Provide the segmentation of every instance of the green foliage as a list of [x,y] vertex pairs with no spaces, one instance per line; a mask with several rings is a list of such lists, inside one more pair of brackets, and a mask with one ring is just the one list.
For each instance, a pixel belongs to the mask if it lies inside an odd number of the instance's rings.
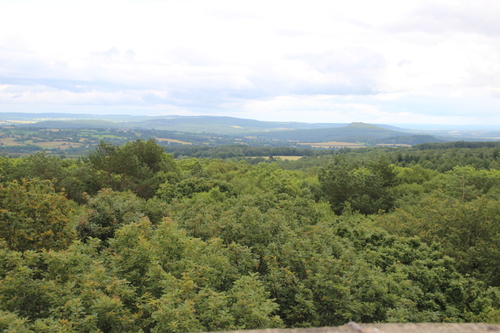
[[120,147],[102,141],[93,153],[89,154],[89,161],[92,167],[95,171],[95,175],[97,182],[101,188],[108,187],[118,191],[131,190],[139,196],[145,198],[150,198],[154,196],[160,184],[164,182],[167,177],[168,173],[176,173],[177,171],[175,162],[171,156],[165,153],[163,148],[156,143],[154,139],[144,141],[139,139],[134,142],[128,142],[124,145]]
[[145,216],[150,217],[153,221],[158,222],[166,213],[163,209],[162,203],[152,199],[150,203],[129,191],[125,192],[119,192],[109,189],[103,189],[94,197],[87,196],[87,203],[85,213],[81,215],[76,229],[81,240],[84,240],[90,237],[99,239],[103,241],[113,237],[116,230],[125,224],[136,222],[141,218]]
[[153,331],[169,331],[176,332],[198,330],[217,330],[278,327],[282,322],[272,314],[278,306],[269,299],[261,283],[256,276],[245,275],[234,265],[236,257],[241,259],[245,249],[236,245],[224,246],[218,238],[206,242],[189,236],[170,220],[166,219],[154,229],[146,218],[139,222],[125,226],[117,232],[117,236],[109,243],[114,252],[110,258],[118,274],[128,280],[145,299],[141,306],[147,313],[152,313],[149,322]]
[[349,162],[341,155],[335,157],[333,164],[329,164],[321,170],[318,176],[322,190],[325,196],[330,203],[334,212],[339,215],[349,204],[351,208],[364,214],[371,214],[376,213],[381,210],[386,212],[392,208],[394,199],[392,189],[396,182],[396,174],[386,158],[382,157],[376,162],[369,163],[366,167],[362,167],[354,163]]
[[[498,322],[500,305],[499,275],[500,196],[498,171],[459,164],[438,167],[443,158],[463,158],[461,148],[441,154],[436,150],[390,150],[386,148],[358,151],[342,150],[328,166],[329,157],[304,158],[284,171],[281,161],[252,165],[245,161],[202,160],[193,158],[176,161],[152,140],[140,140],[120,146],[103,143],[86,159],[69,161],[42,154],[16,159],[0,159],[0,233],[0,330],[27,332],[162,332],[211,331],[282,327],[304,327],[340,325],[352,320],[362,322],[454,322],[475,321]],[[470,157],[489,165],[493,156],[489,151],[473,151]],[[235,146],[239,155],[250,151]],[[76,213],[78,223],[73,224],[71,216]],[[15,180],[23,175],[31,180]]]
[[1,260],[0,277],[0,311],[6,311],[18,315],[21,321],[35,331],[76,332],[92,331],[121,332],[138,331],[140,327],[134,308],[126,305],[132,303],[133,291],[125,281],[112,276],[100,260],[97,260],[96,244],[84,245],[77,242],[67,250],[56,252],[52,251],[35,253],[27,251],[23,253],[2,249],[0,253]]
[[61,182],[65,175],[66,170],[64,168],[65,161],[55,156],[51,156],[44,152],[38,152],[21,160],[16,166],[15,179],[20,179],[24,178],[28,179],[35,178],[39,178],[43,180],[55,180],[54,185],[60,190],[57,183]]
[[404,235],[418,235],[429,244],[435,242],[441,244],[445,253],[456,259],[456,267],[464,274],[471,274],[492,285],[499,286],[500,266],[500,253],[497,245],[500,240],[500,203],[496,200],[489,200],[483,197],[467,202],[443,196],[437,193],[424,199],[417,205],[405,207],[389,215],[378,218],[380,224],[392,232]]
[[28,333],[32,333],[33,331],[29,329],[28,320],[24,318],[20,318],[14,313],[7,311],[0,311],[0,329],[3,332],[11,332]]
[[72,221],[72,215],[74,211],[74,207],[61,193],[57,193],[50,182],[35,179],[30,181],[24,180],[20,182],[13,181],[4,185],[0,184],[0,239],[4,239],[10,249],[18,250],[65,249],[75,237]]
[[208,192],[213,189],[218,189],[219,191],[227,196],[233,196],[236,194],[233,186],[227,182],[222,180],[211,180],[206,178],[196,177],[190,177],[173,184],[167,182],[161,185],[156,195],[161,199],[168,202],[175,198],[179,199],[185,197],[189,198],[198,193]]
[[397,179],[400,183],[407,184],[422,184],[428,181],[434,177],[438,173],[428,169],[424,169],[421,165],[417,164],[408,168],[396,167],[394,171],[397,173]]
[[259,263],[255,268],[262,278],[273,299],[279,303],[279,315],[288,327],[301,327],[339,325],[350,320],[367,322],[380,321],[404,322],[419,321],[463,321],[465,312],[476,314],[484,308],[470,309],[466,300],[474,299],[475,295],[483,293],[481,285],[462,277],[455,269],[455,262],[444,255],[438,247],[430,248],[418,239],[392,236],[386,232],[373,226],[367,218],[354,214],[334,219],[326,206],[309,201],[284,195],[278,200],[271,195],[261,198],[241,196],[224,203],[211,201],[204,197],[194,197],[175,204],[172,217],[191,234],[207,239],[217,236],[222,238],[225,244],[236,242],[250,249]]
[[57,191],[65,193],[66,197],[80,203],[84,203],[83,192],[89,189],[88,184],[92,183],[90,170],[86,164],[81,160],[63,160],[58,157],[49,155],[45,152],[38,152],[20,160],[15,165],[9,164],[10,172],[7,173],[8,180],[17,180],[38,178],[38,179],[51,181]]
[[486,194],[493,189],[497,189],[500,185],[500,170],[478,170],[475,168],[470,166],[460,167],[456,166],[451,170],[437,176],[430,182],[424,185],[429,191],[432,190],[440,189],[446,194],[461,201],[470,201],[484,194]]
[[229,292],[229,297],[232,299],[231,310],[235,319],[235,326],[239,329],[259,328],[261,329],[269,327],[280,327],[282,323],[281,319],[277,316],[269,316],[269,314],[274,312],[280,307],[269,298],[269,292],[266,291],[263,284],[256,278],[256,274],[249,276],[245,276],[235,282],[233,287]]
[[254,169],[246,174],[247,181],[249,186],[243,191],[247,193],[256,193],[258,189],[263,193],[272,193],[276,195],[285,194],[295,197],[301,193],[301,187],[302,175],[298,172],[282,170],[277,164],[273,163],[270,164],[262,163],[257,165]]

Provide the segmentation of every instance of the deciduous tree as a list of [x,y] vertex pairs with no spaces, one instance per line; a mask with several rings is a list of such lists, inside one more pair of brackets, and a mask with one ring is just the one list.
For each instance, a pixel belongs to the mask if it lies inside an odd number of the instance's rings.
[[31,180],[14,181],[6,184],[0,184],[0,238],[4,239],[10,249],[22,251],[27,250],[56,249],[65,249],[75,237],[74,224],[72,220],[75,208],[65,197],[63,193],[56,192],[50,182],[35,179]]

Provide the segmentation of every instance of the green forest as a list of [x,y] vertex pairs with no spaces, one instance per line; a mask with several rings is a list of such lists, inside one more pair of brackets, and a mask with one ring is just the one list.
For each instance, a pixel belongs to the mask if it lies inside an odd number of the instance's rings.
[[498,143],[442,143],[418,145],[411,148],[379,148],[327,150],[320,154],[308,149],[300,151],[303,157],[295,162],[272,157],[290,148],[265,148],[248,154],[238,147],[193,149],[173,155],[153,139],[139,139],[121,144],[102,141],[87,156],[69,160],[41,151],[21,158],[0,157],[0,332],[184,332],[274,328],[299,328],[342,325],[350,321],[365,323],[446,322],[475,322],[500,323],[500,147]]

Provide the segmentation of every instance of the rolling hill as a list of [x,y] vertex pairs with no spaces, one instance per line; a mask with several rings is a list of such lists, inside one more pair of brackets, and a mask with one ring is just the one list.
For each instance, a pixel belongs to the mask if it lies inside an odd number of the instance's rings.
[[429,135],[417,135],[394,126],[369,124],[358,122],[349,124],[341,123],[311,123],[262,121],[229,117],[203,116],[165,116],[161,117],[139,116],[109,115],[104,116],[92,115],[42,114],[17,114],[8,113],[0,115],[0,120],[10,124],[22,123],[22,127],[63,129],[100,128],[131,129],[172,131],[190,133],[209,133],[213,135],[227,135],[241,138],[247,136],[256,137],[263,140],[302,142],[318,142],[333,141],[360,142],[371,145],[382,143],[411,144],[446,141]]
[[[105,116],[80,115],[80,117],[66,117],[62,114],[49,114],[45,115],[37,115],[31,118],[23,115],[22,120],[26,121],[30,120],[33,121],[25,126],[33,127],[72,128],[94,127],[109,128],[121,128],[150,129],[174,131],[201,133],[208,133],[228,135],[243,135],[263,131],[276,131],[306,129],[318,129],[342,127],[348,125],[344,123],[313,123],[287,122],[278,122],[262,121],[229,117],[201,116],[179,116],[149,117],[143,116],[139,117],[133,116],[128,117],[122,116]],[[11,117],[3,117],[3,119],[9,121]]]
[[445,142],[445,140],[439,139],[429,135],[417,135],[392,129],[396,127],[385,127],[357,122],[341,127],[317,129],[302,129],[290,131],[270,132],[265,132],[255,133],[254,135],[261,138],[291,141],[302,142],[322,142],[333,141],[356,142],[360,142],[371,145],[376,144],[407,144],[411,145],[416,144],[432,142]]

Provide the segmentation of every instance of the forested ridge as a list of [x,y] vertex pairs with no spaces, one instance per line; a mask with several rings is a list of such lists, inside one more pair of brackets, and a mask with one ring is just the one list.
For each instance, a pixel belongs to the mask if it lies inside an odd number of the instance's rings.
[[500,149],[497,144],[435,144],[402,149],[378,148],[330,151],[331,155],[308,153],[299,161],[257,160],[242,156],[230,156],[226,159],[175,157],[151,139],[116,145],[102,141],[86,158],[64,159],[41,152],[22,158],[0,158],[0,331],[13,332],[177,332],[286,327],[312,327],[341,325],[347,322],[500,322]]

